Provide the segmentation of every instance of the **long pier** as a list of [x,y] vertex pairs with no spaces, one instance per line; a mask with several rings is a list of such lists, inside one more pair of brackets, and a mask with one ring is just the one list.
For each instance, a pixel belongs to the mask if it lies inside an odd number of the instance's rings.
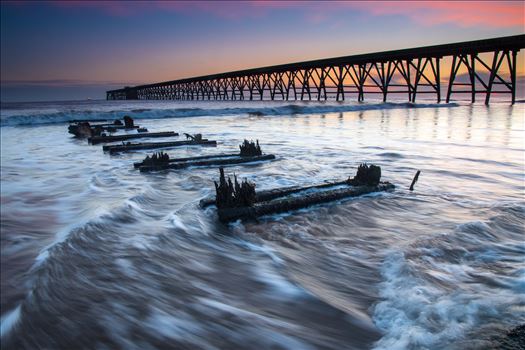
[[[517,65],[516,58],[518,51],[525,47],[525,34],[497,38],[406,49],[323,59],[222,73],[124,88],[116,90],[107,91],[107,100],[311,100],[329,100],[344,101],[346,97],[357,96],[357,101],[364,101],[365,94],[380,94],[385,102],[390,94],[407,94],[408,101],[415,102],[418,94],[434,94],[438,103],[442,101],[442,83],[447,84],[445,102],[449,102],[453,94],[471,94],[471,102],[475,102],[477,94],[483,94],[488,105],[492,94],[510,94],[512,105],[516,99],[516,75]],[[450,73],[443,81],[440,67],[444,58],[451,58]],[[481,58],[480,54],[489,54],[491,58]],[[466,72],[460,73],[462,67]]]

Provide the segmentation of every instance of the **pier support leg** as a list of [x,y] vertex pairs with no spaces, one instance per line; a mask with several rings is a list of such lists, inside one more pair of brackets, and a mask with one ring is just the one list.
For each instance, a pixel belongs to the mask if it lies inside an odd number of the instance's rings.
[[490,98],[494,81],[496,74],[498,65],[498,61],[499,51],[495,51],[494,53],[492,65],[489,78],[487,90],[485,98],[485,105],[489,105]]
[[509,61],[509,65],[511,76],[511,90],[512,98],[511,103],[515,105],[516,95],[516,67],[517,51],[513,50],[515,51],[512,51],[512,66],[510,63],[510,58]]
[[437,102],[440,103],[441,101],[441,91],[440,72],[440,57],[437,57],[436,60],[436,84],[437,90],[436,88],[437,94]]
[[446,103],[449,103],[452,92],[452,88],[455,78],[457,70],[456,64],[457,58],[456,54],[455,56],[454,54],[451,68],[451,73],[449,79],[448,89],[446,99]]
[[[471,54],[470,57],[470,65],[469,69],[471,86],[471,99],[472,103],[474,103],[476,99],[476,90],[475,71],[475,59],[477,55],[475,54]],[[465,58],[466,63],[467,62],[467,58]]]

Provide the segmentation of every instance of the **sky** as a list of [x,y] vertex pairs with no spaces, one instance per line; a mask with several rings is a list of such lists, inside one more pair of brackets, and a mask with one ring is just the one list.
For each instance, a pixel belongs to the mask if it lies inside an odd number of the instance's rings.
[[[132,1],[128,2],[78,1],[1,1],[1,101],[36,101],[43,100],[98,99],[105,98],[105,91],[125,86],[164,81],[235,70],[315,59],[521,34],[525,33],[525,2],[521,1],[399,1],[322,1],[250,1],[240,2]],[[522,51],[519,56],[518,75],[525,74]]]

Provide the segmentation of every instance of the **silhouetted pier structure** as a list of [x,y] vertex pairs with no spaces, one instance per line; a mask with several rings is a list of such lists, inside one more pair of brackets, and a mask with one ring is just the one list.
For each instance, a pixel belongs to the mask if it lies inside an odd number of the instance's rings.
[[[330,98],[341,101],[353,94],[357,96],[357,101],[364,101],[365,94],[381,94],[385,102],[389,94],[407,94],[409,101],[415,102],[417,94],[435,94],[439,103],[441,98],[442,83],[447,83],[446,102],[449,102],[453,93],[471,94],[471,102],[475,102],[477,94],[485,94],[485,104],[489,103],[491,94],[511,93],[511,102],[515,103],[516,93],[516,57],[519,50],[525,47],[525,34],[506,37],[390,51],[316,60],[251,69],[123,88],[118,90],[107,91],[107,100],[123,99],[166,100],[326,100]],[[442,82],[440,63],[444,57],[450,57],[452,61],[448,81]],[[482,59],[479,54],[493,54],[491,59]],[[458,74],[462,67],[467,71],[463,74]]]

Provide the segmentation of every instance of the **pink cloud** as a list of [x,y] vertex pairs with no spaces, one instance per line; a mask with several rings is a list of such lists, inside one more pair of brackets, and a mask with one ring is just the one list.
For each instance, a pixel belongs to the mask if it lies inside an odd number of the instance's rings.
[[482,2],[464,1],[412,1],[400,2],[380,1],[378,2],[361,2],[349,3],[348,5],[352,7],[369,13],[376,16],[391,15],[397,15],[406,16],[418,23],[429,26],[450,23],[462,27],[480,26],[499,27],[504,27],[525,26],[525,4],[521,1],[513,1],[509,2],[501,1]]
[[326,1],[320,2],[298,1],[252,1],[251,5],[258,8],[278,9],[291,8],[302,10],[310,21],[316,23],[330,20],[330,15],[342,11],[357,11],[375,16],[399,16],[406,17],[419,24],[430,26],[450,23],[462,27],[483,26],[503,28],[519,26],[525,30],[525,3],[521,1]]

